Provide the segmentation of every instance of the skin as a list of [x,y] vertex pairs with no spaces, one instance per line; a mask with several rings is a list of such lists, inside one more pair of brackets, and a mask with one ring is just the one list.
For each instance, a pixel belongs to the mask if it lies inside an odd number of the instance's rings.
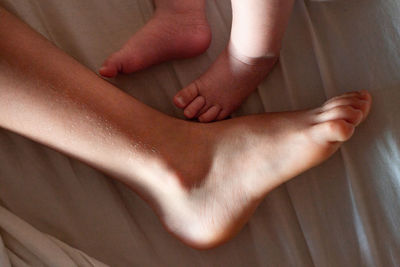
[[211,248],[230,239],[242,228],[265,195],[279,185],[325,160],[337,150],[341,144],[352,136],[357,126],[367,117],[371,104],[371,96],[365,91],[348,93],[329,100],[321,106],[310,110],[256,115],[207,124],[201,124],[175,119],[149,108],[105,81],[57,48],[5,10],[0,8],[0,127],[22,135],[82,161],[124,183],[143,198],[154,210],[167,230],[186,244],[199,249]]
[[210,28],[205,16],[205,0],[194,1],[178,0],[154,0],[156,9],[152,18],[144,27],[137,32],[126,42],[122,48],[111,55],[106,59],[99,71],[99,73],[105,77],[113,77],[120,73],[128,74],[171,59],[186,58],[195,56],[201,54],[209,47],[211,40],[211,33]]
[[[197,118],[201,122],[209,122],[226,118],[244,102],[271,70],[277,61],[283,36],[289,19],[294,0],[231,0],[233,13],[232,29],[229,43],[226,48],[206,72],[178,93],[173,100],[175,105],[184,110],[184,115],[189,119]],[[100,74],[106,77],[113,77],[119,73],[130,73],[167,60],[174,59],[192,57],[204,52],[209,46],[211,38],[211,32],[205,16],[205,0],[155,0],[156,10],[154,16],[141,30],[131,37],[123,47],[107,59],[100,70]]]

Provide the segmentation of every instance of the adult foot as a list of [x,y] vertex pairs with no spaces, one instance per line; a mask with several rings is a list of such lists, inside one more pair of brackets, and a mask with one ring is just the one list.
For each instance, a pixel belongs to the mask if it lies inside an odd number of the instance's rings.
[[109,56],[103,64],[99,71],[102,76],[109,77],[113,77],[120,73],[131,73],[165,61],[173,59],[193,57],[202,53],[208,48],[211,41],[211,31],[205,16],[204,1],[190,0],[185,1],[173,0],[158,0],[156,3],[157,8],[152,19],[147,24],[128,40],[122,48],[118,51]]
[[192,247],[203,249],[212,247],[232,237],[247,221],[265,195],[274,188],[327,159],[339,148],[341,144],[352,136],[355,129],[368,115],[371,104],[371,96],[366,91],[349,93],[333,98],[319,108],[303,111],[276,113],[242,117],[210,124],[199,124],[188,122],[190,130],[185,131],[186,141],[184,146],[174,146],[174,150],[183,153],[175,153],[173,158],[169,156],[173,172],[169,169],[172,179],[164,178],[155,183],[160,188],[155,191],[151,201],[167,230]]
[[176,106],[184,110],[184,114],[188,119],[197,118],[201,122],[210,122],[216,120],[221,120],[227,117],[243,103],[248,96],[252,93],[271,70],[274,65],[277,61],[279,57],[250,58],[238,53],[230,43],[210,68],[199,78],[177,93],[174,98],[174,102]]

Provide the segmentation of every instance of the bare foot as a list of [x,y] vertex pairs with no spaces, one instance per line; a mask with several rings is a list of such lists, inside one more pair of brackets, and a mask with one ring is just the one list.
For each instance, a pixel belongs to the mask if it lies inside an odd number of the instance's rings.
[[279,58],[277,57],[251,58],[240,55],[230,44],[228,46],[209,69],[202,76],[180,91],[174,98],[174,102],[177,107],[184,109],[184,114],[188,119],[197,118],[201,122],[210,122],[216,120],[222,120],[228,116],[242,104],[245,100],[257,87],[270,71]]
[[311,110],[291,112],[275,113],[244,117],[208,124],[198,124],[187,121],[188,131],[178,131],[184,133],[185,146],[175,146],[175,150],[180,149],[182,153],[176,154],[171,160],[171,166],[175,166],[174,175],[162,179],[150,202],[157,212],[167,230],[192,247],[203,249],[213,247],[230,238],[242,228],[265,195],[274,188],[327,159],[339,148],[341,144],[352,136],[356,126],[364,120],[368,114],[371,103],[371,96],[365,91],[341,95],[330,100],[320,107]]
[[[173,59],[193,57],[202,53],[208,48],[211,41],[211,31],[205,16],[204,4],[200,1],[195,0],[179,1],[174,0],[162,1],[158,0],[163,3],[157,8],[153,17],[147,24],[128,40],[126,44],[118,51],[109,56],[98,72],[105,77],[113,77],[120,73],[131,73],[165,61]],[[174,2],[180,2],[175,5]]]

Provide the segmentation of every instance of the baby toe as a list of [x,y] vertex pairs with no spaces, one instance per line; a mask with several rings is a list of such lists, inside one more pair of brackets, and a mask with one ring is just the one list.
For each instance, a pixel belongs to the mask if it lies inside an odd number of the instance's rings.
[[181,90],[175,95],[174,100],[175,105],[179,108],[184,108],[190,104],[198,95],[198,88],[195,83],[193,83]]
[[211,107],[198,118],[200,122],[209,122],[214,121],[217,117],[221,110],[221,107],[217,105]]
[[226,119],[232,112],[230,112],[230,111],[226,109],[222,109],[216,119],[217,121]]
[[205,104],[205,98],[202,96],[198,96],[184,109],[184,114],[187,118],[191,119],[194,118],[203,107]]

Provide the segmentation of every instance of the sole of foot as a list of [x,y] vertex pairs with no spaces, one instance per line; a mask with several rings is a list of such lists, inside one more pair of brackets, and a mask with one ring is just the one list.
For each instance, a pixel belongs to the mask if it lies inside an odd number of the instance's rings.
[[232,238],[244,225],[267,193],[283,183],[326,160],[346,141],[352,136],[356,128],[368,115],[371,105],[371,95],[366,91],[347,93],[329,100],[321,106],[312,110],[264,114],[237,118],[209,124],[201,124],[190,122],[185,122],[188,128],[180,143],[181,153],[175,153],[173,160],[177,166],[174,178],[176,186],[161,184],[153,206],[167,230],[190,246],[199,249],[206,249],[214,247]]

